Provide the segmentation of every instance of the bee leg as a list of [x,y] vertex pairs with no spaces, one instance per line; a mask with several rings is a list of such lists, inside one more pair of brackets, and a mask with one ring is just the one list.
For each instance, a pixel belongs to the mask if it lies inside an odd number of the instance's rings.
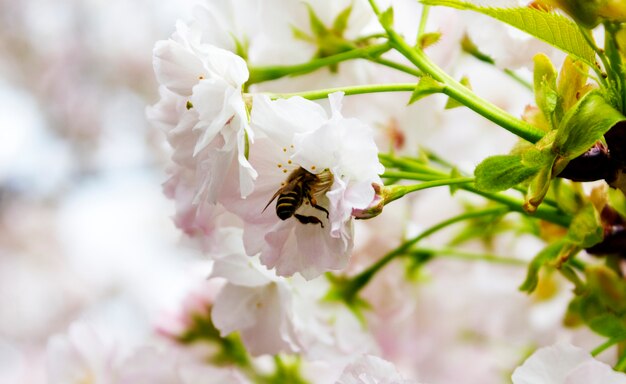
[[300,223],[305,224],[320,224],[323,229],[325,227],[324,226],[320,219],[314,216],[306,216],[298,214],[294,214],[294,216]]
[[315,198],[311,196],[308,196],[308,199],[312,207],[324,212],[325,212],[327,219],[329,218],[329,214],[328,210],[321,206],[317,205],[317,202]]

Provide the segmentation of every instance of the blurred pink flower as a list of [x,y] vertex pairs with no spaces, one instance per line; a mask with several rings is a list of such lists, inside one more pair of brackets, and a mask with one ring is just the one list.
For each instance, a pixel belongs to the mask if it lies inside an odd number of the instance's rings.
[[417,384],[413,381],[409,380],[403,378],[393,364],[378,357],[370,355],[364,355],[348,365],[337,382],[337,384]]

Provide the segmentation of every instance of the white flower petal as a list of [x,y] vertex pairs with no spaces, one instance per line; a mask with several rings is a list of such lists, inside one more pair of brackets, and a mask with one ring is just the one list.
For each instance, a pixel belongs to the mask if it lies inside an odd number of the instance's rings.
[[602,371],[601,366],[603,366],[607,376],[615,377],[617,381],[611,381],[611,383],[622,383],[626,382],[626,375],[622,374],[614,375],[610,374],[613,370],[608,365],[597,362],[597,364],[589,364],[595,362],[591,355],[586,351],[567,343],[562,342],[551,346],[542,348],[538,350],[524,362],[524,364],[516,369],[511,377],[514,384],[534,384],[538,383],[547,384],[582,384],[587,382],[577,380],[589,370],[597,374]]

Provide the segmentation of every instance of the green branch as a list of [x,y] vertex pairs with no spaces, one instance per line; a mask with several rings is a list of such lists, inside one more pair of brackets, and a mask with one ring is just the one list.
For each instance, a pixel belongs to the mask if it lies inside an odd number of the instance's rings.
[[[443,93],[456,100],[486,118],[502,127],[512,133],[530,142],[534,143],[543,137],[543,132],[522,120],[518,119],[491,103],[481,98],[459,82],[455,80],[447,74],[427,57],[422,50],[409,46],[405,40],[392,28],[388,26],[381,20],[381,24],[387,31],[392,47],[402,54],[424,73],[430,76],[435,80],[443,84]],[[374,0],[369,0],[373,10],[381,18],[380,12]]]
[[343,297],[349,300],[354,300],[361,289],[364,288],[377,272],[397,257],[402,255],[406,255],[417,242],[451,225],[459,222],[485,216],[505,214],[509,210],[504,207],[499,207],[480,211],[465,213],[451,218],[441,222],[429,228],[417,236],[405,242],[395,249],[388,253],[368,268],[352,278],[347,282],[343,288]]
[[325,98],[330,94],[336,92],[343,92],[347,95],[351,95],[386,92],[411,92],[415,89],[416,85],[415,83],[399,83],[397,84],[378,84],[354,86],[341,87],[317,90],[293,93],[271,94],[267,94],[271,99],[286,98],[297,96],[312,100]]
[[424,254],[430,254],[440,256],[447,256],[451,258],[455,258],[468,261],[485,261],[495,263],[510,265],[523,266],[527,265],[526,261],[514,258],[510,258],[484,253],[473,253],[451,248],[441,248],[437,249],[423,248],[413,248],[410,252],[406,252],[408,256],[416,255],[420,256]]
[[291,76],[300,75],[312,72],[318,69],[345,61],[360,58],[365,59],[369,59],[377,57],[390,50],[392,48],[388,42],[383,44],[375,45],[362,48],[353,49],[345,52],[321,58],[314,59],[306,63],[284,66],[276,66],[254,67],[249,68],[250,74],[249,81],[245,84],[249,85],[277,79],[287,76]]

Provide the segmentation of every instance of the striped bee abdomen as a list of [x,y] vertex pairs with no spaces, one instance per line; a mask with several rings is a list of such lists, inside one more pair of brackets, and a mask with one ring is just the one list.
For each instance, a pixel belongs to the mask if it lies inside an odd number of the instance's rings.
[[294,190],[285,192],[285,193],[279,195],[276,205],[276,214],[281,220],[285,220],[293,216],[296,211],[302,204],[304,196],[303,193],[302,188],[295,188]]

